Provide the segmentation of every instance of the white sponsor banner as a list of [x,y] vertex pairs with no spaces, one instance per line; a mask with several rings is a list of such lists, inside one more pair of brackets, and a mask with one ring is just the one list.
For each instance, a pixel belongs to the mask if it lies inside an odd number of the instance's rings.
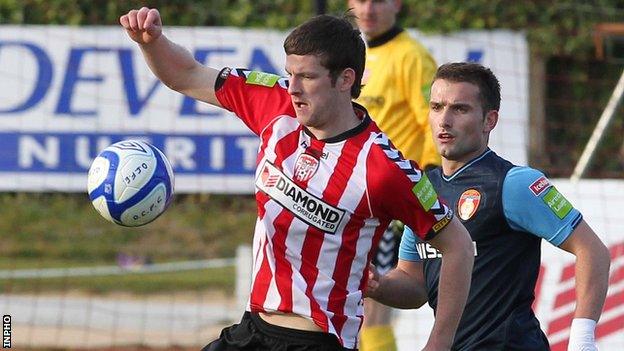
[[319,230],[328,234],[335,234],[339,227],[345,215],[346,211],[329,204],[298,186],[294,181],[289,178],[278,168],[268,161],[264,161],[262,168],[256,180],[256,187],[267,194],[271,198],[307,224]]
[[[87,171],[91,161],[104,147],[119,140],[138,137],[152,142],[168,156],[176,174],[176,191],[181,192],[252,193],[257,140],[237,118],[223,110],[198,102],[172,91],[159,82],[148,69],[137,46],[127,36],[121,27],[12,26],[0,26],[0,191],[85,191]],[[526,40],[523,34],[507,31],[490,31],[428,36],[413,32],[433,53],[439,63],[470,60],[480,62],[491,67],[501,80],[503,101],[499,125],[492,141],[494,148],[513,161],[522,164],[526,162],[528,115],[528,64]],[[282,45],[287,32],[228,28],[166,28],[164,33],[174,41],[189,49],[200,62],[216,68],[231,66],[283,74],[284,55]]]
[[[596,338],[601,351],[617,351],[624,350],[624,234],[624,225],[621,207],[624,197],[624,180],[583,180],[577,183],[562,179],[551,180],[557,188],[583,215],[584,219],[594,230],[611,251],[611,263],[609,288],[603,312],[596,330]],[[542,329],[548,337],[552,351],[566,351],[570,323],[574,311],[576,294],[574,290],[574,256],[542,240],[542,263],[536,291],[536,300],[534,307]],[[424,346],[433,322],[432,310],[426,305],[417,310],[400,311],[395,320],[395,332],[399,350],[418,350]]]

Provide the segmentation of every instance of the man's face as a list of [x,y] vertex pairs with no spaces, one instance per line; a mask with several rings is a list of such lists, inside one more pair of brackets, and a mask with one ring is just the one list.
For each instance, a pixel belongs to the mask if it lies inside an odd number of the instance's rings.
[[441,156],[447,160],[459,162],[468,162],[482,153],[487,146],[489,133],[496,124],[498,113],[494,111],[490,111],[485,118],[481,103],[478,86],[465,82],[453,82],[439,79],[433,83],[431,93],[429,119],[435,143]]
[[401,4],[401,0],[348,0],[348,6],[353,9],[354,13],[357,17],[356,21],[359,28],[368,39],[373,39],[389,30],[396,23],[396,16],[400,10]]
[[321,65],[321,61],[319,57],[314,55],[287,55],[285,69],[289,76],[289,84],[288,91],[291,96],[292,103],[295,110],[298,121],[304,126],[317,129],[323,129],[333,122],[331,119],[336,117],[334,113],[338,104],[339,91],[332,83],[329,70]]

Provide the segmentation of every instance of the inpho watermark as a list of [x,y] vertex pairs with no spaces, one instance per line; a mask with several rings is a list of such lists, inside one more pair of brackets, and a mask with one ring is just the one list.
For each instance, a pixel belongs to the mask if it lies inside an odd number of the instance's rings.
[[3,334],[2,332],[3,337],[2,348],[11,348],[11,316],[9,315],[3,315],[2,321],[3,323]]

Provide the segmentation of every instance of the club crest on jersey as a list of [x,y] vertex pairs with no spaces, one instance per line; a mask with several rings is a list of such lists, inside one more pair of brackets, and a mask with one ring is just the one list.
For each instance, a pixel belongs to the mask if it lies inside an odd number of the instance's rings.
[[318,169],[319,165],[319,160],[313,156],[306,153],[301,153],[298,157],[295,164],[294,173],[294,178],[299,181],[305,182],[312,178]]
[[465,221],[471,218],[476,212],[480,203],[481,198],[481,194],[477,190],[473,189],[468,189],[462,193],[459,199],[457,207],[458,207],[458,213],[460,218]]
[[544,176],[542,176],[530,185],[529,187],[532,192],[535,196],[539,196],[541,194],[547,189],[549,188],[551,184],[550,183],[548,179]]
[[347,211],[331,205],[302,188],[274,165],[268,161],[265,161],[261,168],[260,174],[256,178],[256,187],[261,191],[268,195],[269,197],[298,218],[309,225],[329,234],[334,234],[338,231]]

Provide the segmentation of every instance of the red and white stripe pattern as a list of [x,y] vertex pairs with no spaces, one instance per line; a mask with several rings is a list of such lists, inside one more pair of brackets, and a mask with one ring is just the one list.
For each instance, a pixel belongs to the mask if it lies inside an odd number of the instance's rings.
[[[445,213],[424,212],[412,190],[415,182],[398,165],[403,159],[390,159],[377,141],[382,133],[363,111],[359,111],[366,127],[342,141],[326,143],[309,136],[295,118],[286,90],[279,86],[270,88],[244,84],[245,78],[235,75],[229,77],[217,94],[223,106],[235,112],[261,139],[256,176],[258,215],[254,237],[254,259],[251,295],[247,309],[251,311],[275,311],[298,314],[310,318],[325,331],[336,335],[344,347],[356,349],[358,333],[363,319],[362,289],[366,283],[366,270],[371,257],[371,249],[377,242],[391,220],[396,218],[421,229],[419,233],[424,237],[434,225],[448,219],[449,210],[437,202],[436,210],[445,209]],[[294,176],[297,160],[303,152],[318,156],[319,166],[314,174],[301,180]],[[270,101],[271,105],[247,106],[259,101]],[[276,105],[274,101],[289,101]]]
[[[608,336],[615,333],[624,331],[624,242],[611,247],[610,251],[612,263],[611,264],[608,293],[600,320],[596,328],[595,335],[597,340]],[[551,346],[552,351],[566,351],[569,338],[569,330],[573,317],[576,298],[575,285],[575,264],[571,263],[563,268],[557,290],[552,313],[552,317],[547,326],[547,333]]]
[[380,220],[372,218],[366,195],[366,158],[376,134],[369,133],[367,138],[355,138],[334,144],[325,144],[306,135],[294,119],[285,117],[276,121],[273,130],[280,130],[269,138],[261,164],[268,161],[281,169],[284,175],[292,179],[297,156],[305,151],[305,146],[318,147],[328,158],[322,161],[316,174],[304,184],[299,184],[308,193],[322,199],[326,202],[346,211],[346,215],[340,223],[338,231],[332,235],[324,233],[298,217],[279,203],[268,198],[266,193],[258,191],[257,197],[264,210],[263,215],[257,224],[252,294],[249,309],[253,311],[274,311],[291,312],[310,317],[325,330],[338,336],[345,347],[355,347],[355,340],[362,321],[361,286],[374,236],[380,227]]

